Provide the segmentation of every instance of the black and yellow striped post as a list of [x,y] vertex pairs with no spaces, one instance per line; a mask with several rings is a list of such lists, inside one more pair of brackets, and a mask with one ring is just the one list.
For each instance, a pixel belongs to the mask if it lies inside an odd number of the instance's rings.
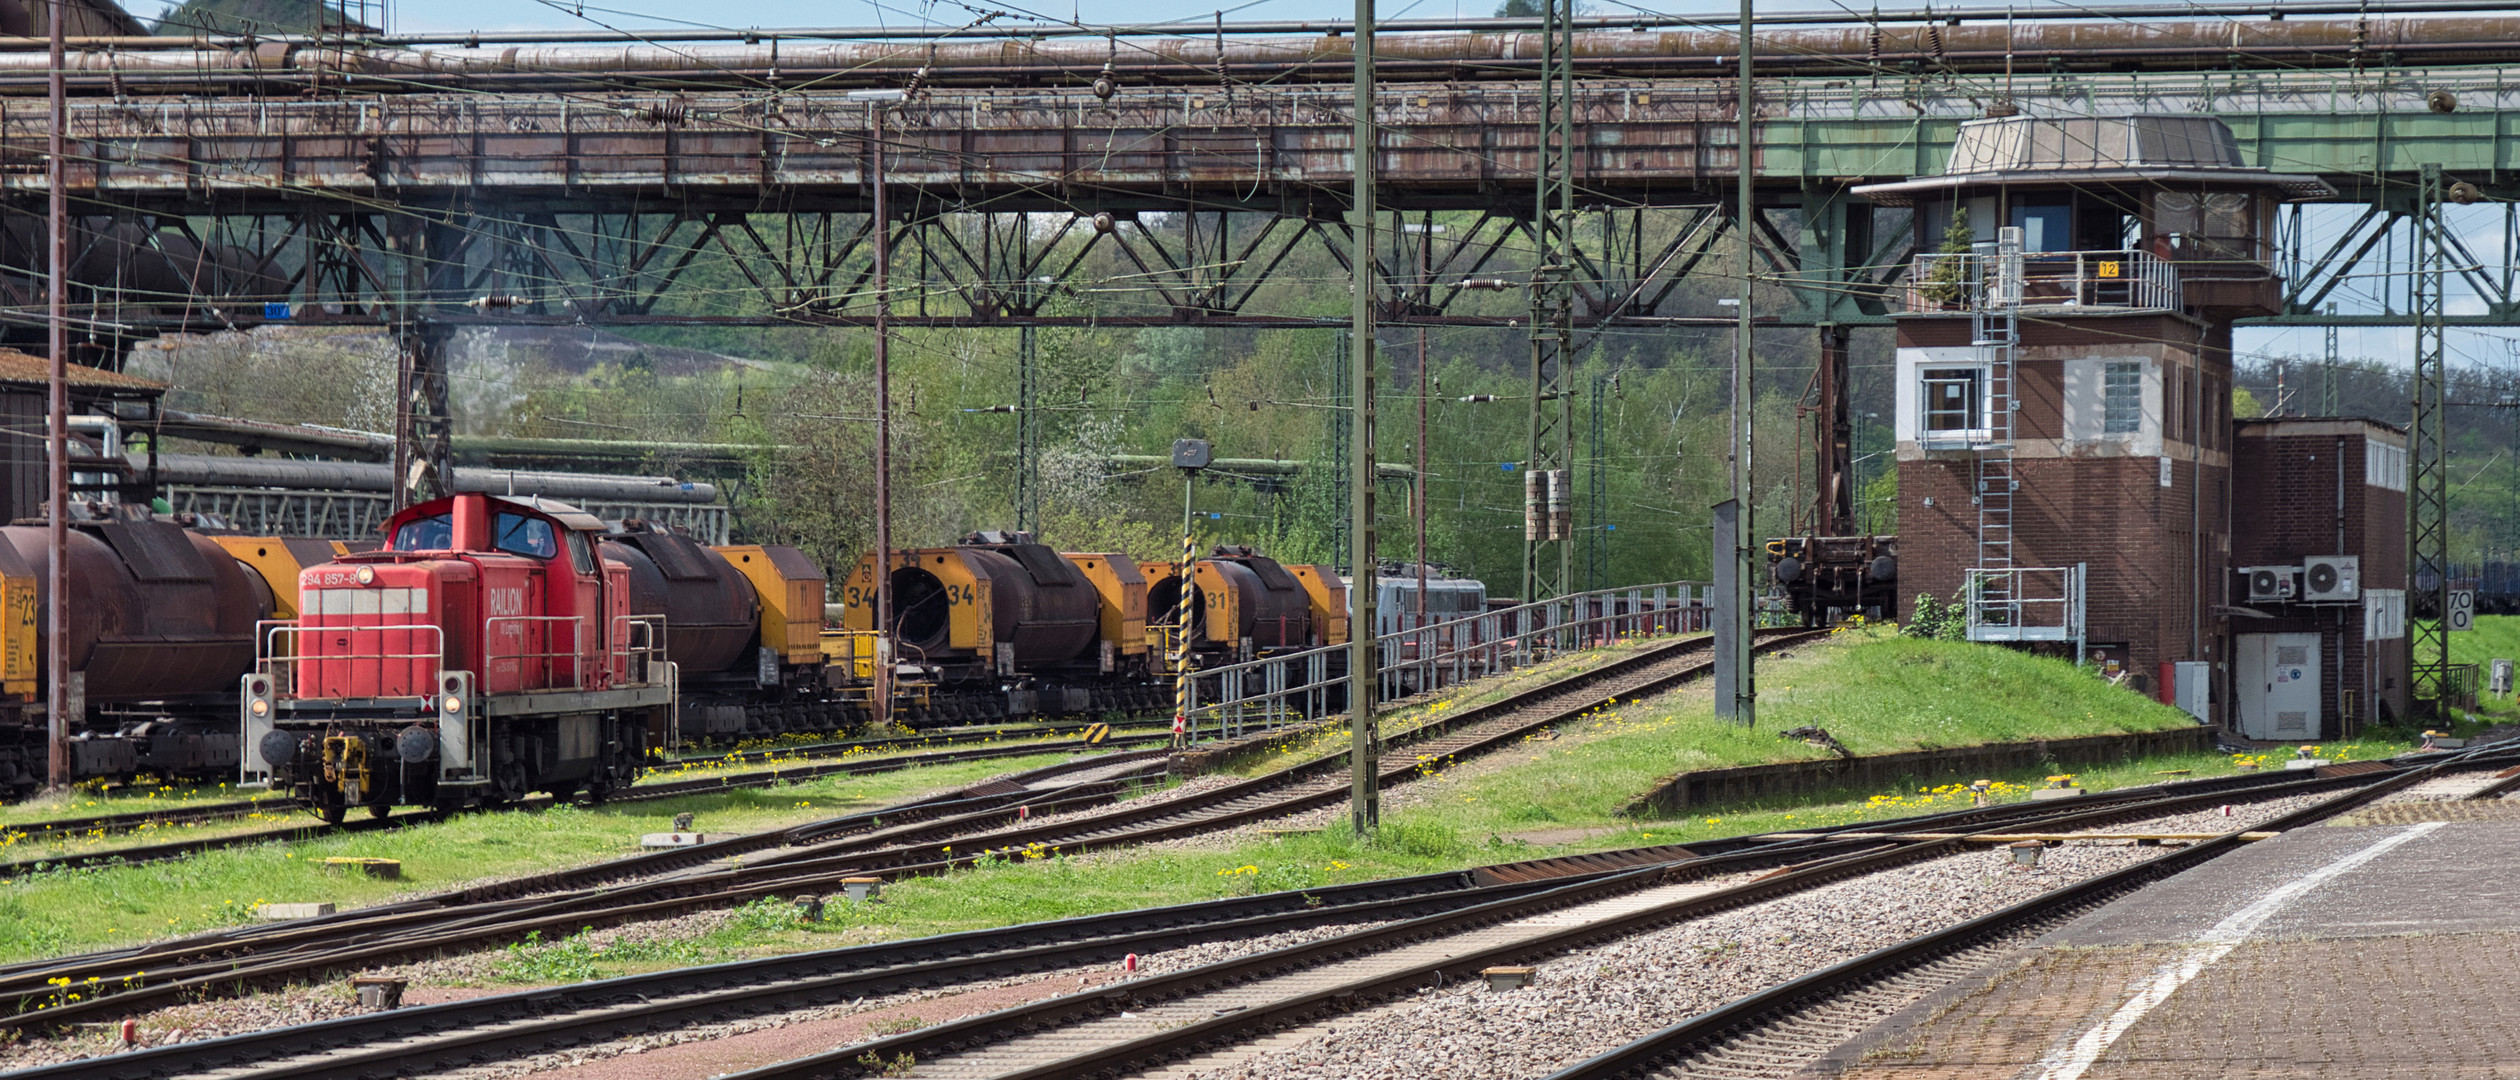
[[1192,684],[1190,631],[1195,595],[1192,575],[1196,542],[1186,528],[1178,568],[1179,598],[1175,606],[1175,629],[1172,661],[1176,678],[1176,711],[1173,730],[1173,742],[1176,747],[1185,747],[1189,741],[1187,711]]

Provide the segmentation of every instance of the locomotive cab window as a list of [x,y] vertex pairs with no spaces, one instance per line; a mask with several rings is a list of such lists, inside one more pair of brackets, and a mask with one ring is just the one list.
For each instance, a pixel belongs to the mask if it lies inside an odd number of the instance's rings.
[[452,549],[452,515],[441,514],[409,521],[397,528],[390,547],[393,551],[441,551]]
[[589,539],[584,533],[572,532],[569,537],[569,548],[575,570],[580,574],[591,574],[595,572],[597,565]]
[[494,547],[501,552],[543,559],[548,559],[558,554],[558,542],[550,522],[541,518],[511,513],[499,513],[494,520]]

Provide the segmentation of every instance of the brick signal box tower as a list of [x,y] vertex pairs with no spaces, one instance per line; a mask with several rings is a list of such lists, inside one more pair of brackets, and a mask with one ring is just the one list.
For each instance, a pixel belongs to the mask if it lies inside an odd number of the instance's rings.
[[[2231,412],[2233,319],[2276,314],[2282,300],[2271,241],[2276,204],[2334,195],[2322,180],[2244,166],[2230,129],[2213,117],[2139,116],[2115,118],[2006,117],[1964,123],[1944,174],[1855,189],[1880,205],[1914,207],[1918,254],[1897,307],[1896,425],[1902,594],[1963,598],[1974,640],[2052,643],[2125,673],[2130,683],[2220,722],[2231,719],[2234,620],[2259,615],[2233,594],[2235,420]],[[2244,479],[2240,514],[2252,499]]]

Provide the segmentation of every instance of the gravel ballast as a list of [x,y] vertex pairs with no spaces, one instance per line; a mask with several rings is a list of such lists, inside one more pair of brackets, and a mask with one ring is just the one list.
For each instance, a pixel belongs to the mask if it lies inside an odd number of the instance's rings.
[[[1220,1055],[1205,1066],[1174,1066],[1161,1076],[1202,1080],[1383,1080],[1521,1078],[1546,1074],[1759,990],[2164,853],[2161,849],[2115,840],[2049,846],[2036,869],[2016,866],[2004,849],[1965,852],[1787,896],[1540,962],[1532,987],[1497,993],[1476,985],[1422,992],[1409,999],[1318,1025],[1309,1037],[1288,1047],[1283,1035],[1264,1053]],[[2101,832],[2216,832],[2245,829],[2307,805],[2321,796],[2296,796],[2233,807],[2232,817],[2213,810],[2112,825]]]

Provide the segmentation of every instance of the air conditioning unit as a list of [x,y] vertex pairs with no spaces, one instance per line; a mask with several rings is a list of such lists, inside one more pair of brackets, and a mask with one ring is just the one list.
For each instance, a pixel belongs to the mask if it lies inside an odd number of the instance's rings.
[[2245,583],[2247,600],[2251,602],[2291,602],[2297,595],[2296,577],[2300,568],[2288,565],[2241,567]]
[[2337,602],[2353,602],[2359,600],[2359,557],[2350,555],[2311,556],[2305,559],[2301,597],[2306,602],[2314,603]]

